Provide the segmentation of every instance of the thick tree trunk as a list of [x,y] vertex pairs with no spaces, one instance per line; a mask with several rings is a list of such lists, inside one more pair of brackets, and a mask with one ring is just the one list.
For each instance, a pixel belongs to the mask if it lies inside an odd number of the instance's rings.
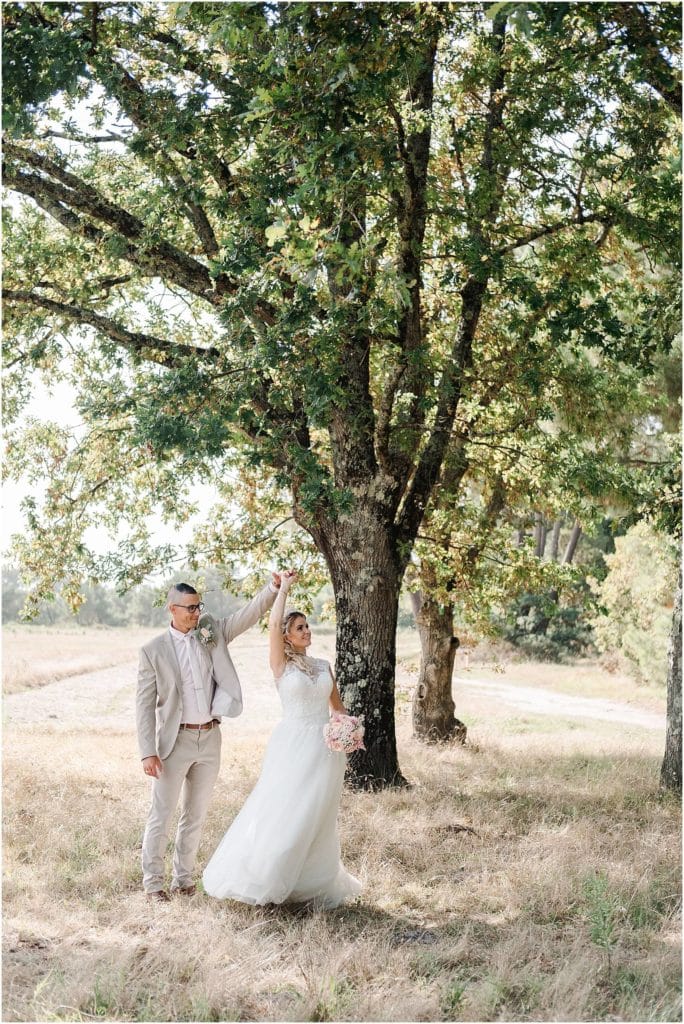
[[354,788],[373,790],[408,785],[399,768],[395,732],[395,655],[399,596],[404,567],[396,558],[389,528],[361,506],[357,506],[352,516],[342,516],[315,537],[327,560],[335,595],[337,628],[336,645],[336,675],[343,702],[351,714],[365,714],[365,749],[349,756],[347,782]]
[[412,595],[413,608],[421,643],[421,662],[418,681],[413,698],[413,734],[422,741],[432,743],[445,742],[455,739],[465,742],[467,727],[455,717],[455,706],[452,694],[452,681],[454,661],[459,641],[453,635],[453,609],[450,605],[440,606],[428,596],[416,595]]
[[667,704],[667,721],[665,755],[662,763],[660,780],[662,788],[680,793],[682,789],[682,577],[680,572],[675,599],[668,657]]

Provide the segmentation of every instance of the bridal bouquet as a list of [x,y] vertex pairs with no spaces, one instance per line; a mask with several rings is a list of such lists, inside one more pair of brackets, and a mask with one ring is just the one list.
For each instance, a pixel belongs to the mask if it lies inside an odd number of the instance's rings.
[[363,742],[364,734],[363,715],[357,717],[334,712],[329,721],[323,727],[323,733],[325,741],[330,750],[348,754],[358,749],[365,749]]

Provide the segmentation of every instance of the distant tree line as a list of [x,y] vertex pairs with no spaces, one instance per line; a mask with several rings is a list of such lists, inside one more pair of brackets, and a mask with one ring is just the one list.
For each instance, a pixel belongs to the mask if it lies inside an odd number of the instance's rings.
[[[140,585],[121,594],[111,585],[89,584],[84,589],[85,602],[74,612],[58,590],[52,601],[43,601],[38,614],[30,619],[35,624],[50,625],[66,623],[83,625],[164,627],[167,623],[169,616],[164,604],[164,594],[171,582],[183,579],[196,585],[202,592],[208,611],[218,616],[227,615],[240,605],[242,599],[225,590],[219,570],[212,568],[199,572],[183,568],[158,585]],[[2,623],[22,622],[22,610],[28,590],[16,568],[7,568],[2,575]]]

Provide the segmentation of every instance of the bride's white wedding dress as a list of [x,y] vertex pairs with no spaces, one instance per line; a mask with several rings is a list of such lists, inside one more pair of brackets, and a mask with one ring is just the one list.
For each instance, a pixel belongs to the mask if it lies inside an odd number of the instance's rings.
[[329,750],[323,736],[323,726],[329,719],[328,699],[333,687],[328,662],[315,658],[315,679],[290,663],[277,683],[284,714],[268,742],[260,778],[211,858],[203,874],[204,890],[212,896],[254,904],[313,901],[322,907],[333,908],[361,890],[361,882],[342,868],[336,822],[345,768],[345,754]]

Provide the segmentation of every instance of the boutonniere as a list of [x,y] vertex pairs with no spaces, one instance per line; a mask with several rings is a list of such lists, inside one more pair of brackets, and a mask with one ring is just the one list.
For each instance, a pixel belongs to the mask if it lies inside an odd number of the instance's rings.
[[216,639],[215,624],[211,616],[201,616],[199,620],[196,628],[192,630],[192,634],[201,646],[208,648],[216,644]]

